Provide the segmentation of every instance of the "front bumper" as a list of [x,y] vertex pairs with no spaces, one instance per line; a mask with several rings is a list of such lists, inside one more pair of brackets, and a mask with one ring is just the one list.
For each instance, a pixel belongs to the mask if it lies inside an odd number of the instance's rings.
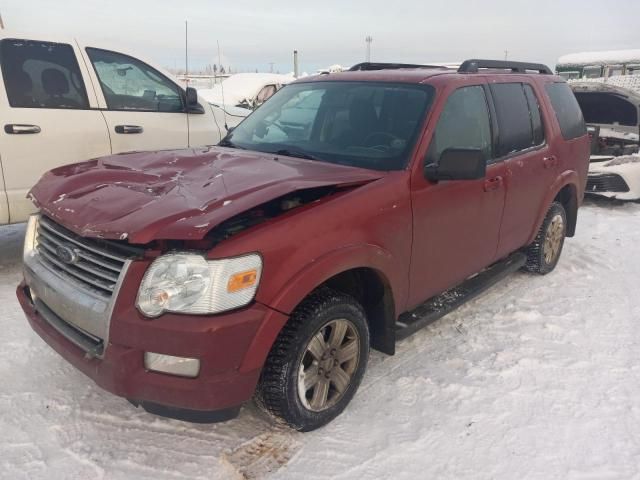
[[[253,396],[261,368],[246,369],[242,364],[251,346],[256,345],[256,338],[266,322],[286,322],[283,314],[257,303],[245,309],[223,315],[195,317],[191,316],[167,315],[151,321],[142,318],[132,304],[120,306],[130,295],[132,286],[126,280],[121,297],[117,301],[111,321],[109,338],[100,356],[92,355],[75,343],[49,320],[39,312],[31,296],[29,286],[23,281],[17,289],[17,296],[31,326],[39,336],[64,358],[106,390],[116,395],[123,397],[153,413],[195,422],[226,420],[236,415],[241,404]],[[199,358],[201,362],[200,374],[195,378],[186,378],[148,371],[144,367],[144,351]],[[134,269],[130,277],[133,282],[145,268]]]
[[640,156],[637,161],[619,164],[616,164],[621,157],[614,157],[609,160],[603,161],[593,161],[590,163],[587,183],[585,193],[590,194],[594,194],[620,200],[636,200],[640,199]]

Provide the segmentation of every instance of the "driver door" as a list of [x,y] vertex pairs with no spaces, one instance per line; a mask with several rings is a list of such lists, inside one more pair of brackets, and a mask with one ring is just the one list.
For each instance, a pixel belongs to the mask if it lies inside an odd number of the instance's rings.
[[188,134],[188,120],[181,88],[160,72],[138,59],[124,54],[102,49],[87,47],[83,51],[97,87],[98,100],[107,125],[111,141],[112,153],[132,151],[187,148],[189,143]]

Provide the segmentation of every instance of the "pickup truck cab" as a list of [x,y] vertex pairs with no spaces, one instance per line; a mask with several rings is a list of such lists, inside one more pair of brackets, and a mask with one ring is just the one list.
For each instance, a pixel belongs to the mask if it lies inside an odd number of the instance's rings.
[[550,273],[558,262],[566,236],[573,236],[586,184],[590,145],[581,111],[567,83],[540,64],[472,60],[463,63],[458,71],[439,67],[374,64],[357,65],[357,71],[304,78],[280,90],[214,147],[112,156],[55,169],[45,175],[30,193],[39,210],[28,222],[24,254],[24,280],[17,288],[17,296],[33,329],[60,354],[104,388],[154,413],[195,421],[231,419],[254,394],[259,405],[298,430],[313,430],[335,418],[353,397],[364,374],[370,347],[392,355],[397,341],[443,315],[513,271],[522,269],[541,274]]
[[3,30],[0,34],[0,115],[2,122],[0,133],[0,224],[23,222],[33,210],[33,204],[25,195],[44,172],[58,166],[120,152],[214,145],[225,134],[223,116],[219,109],[209,105],[192,91],[190,105],[187,93],[169,73],[139,58],[91,43],[84,44],[72,39],[51,38],[47,36],[12,34]]

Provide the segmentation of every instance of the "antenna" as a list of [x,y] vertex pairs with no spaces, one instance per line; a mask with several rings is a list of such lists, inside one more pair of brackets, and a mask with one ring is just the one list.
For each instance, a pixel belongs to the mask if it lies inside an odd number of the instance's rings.
[[[221,93],[223,106],[222,107],[224,119],[224,126],[227,131],[229,130],[227,123],[226,112],[226,103],[224,97],[224,89],[223,82],[224,84],[224,79],[223,79],[220,84],[221,88]],[[221,65],[221,61],[220,44],[218,40],[217,42],[218,60],[219,65]]]
[[185,81],[188,85],[189,80],[188,79],[188,22],[189,21],[185,20]]

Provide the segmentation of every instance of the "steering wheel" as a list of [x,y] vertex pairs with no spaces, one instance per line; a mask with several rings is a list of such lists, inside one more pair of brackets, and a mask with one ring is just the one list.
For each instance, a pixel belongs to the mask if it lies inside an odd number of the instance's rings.
[[400,140],[400,138],[388,132],[381,132],[374,132],[366,136],[363,142],[364,146],[374,148],[383,147],[388,150],[394,140]]

